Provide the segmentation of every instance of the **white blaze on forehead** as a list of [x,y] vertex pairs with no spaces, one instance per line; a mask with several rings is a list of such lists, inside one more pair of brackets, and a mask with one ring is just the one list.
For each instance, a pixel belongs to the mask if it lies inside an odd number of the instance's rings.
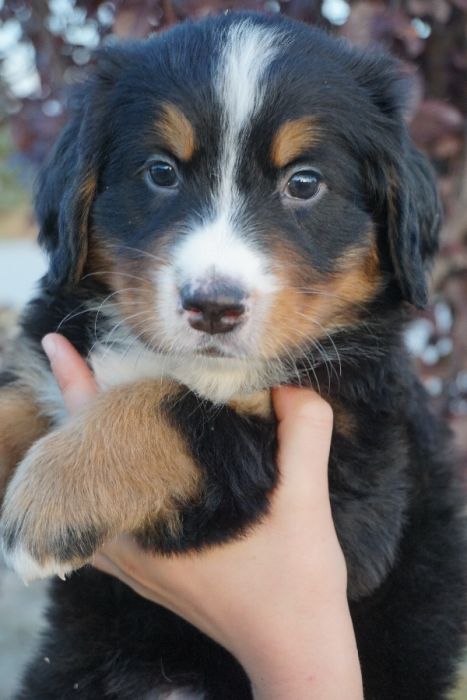
[[175,268],[180,283],[202,281],[207,276],[225,276],[244,284],[247,291],[255,290],[265,293],[272,293],[277,286],[274,276],[269,272],[266,257],[251,240],[255,232],[243,225],[239,216],[243,206],[242,198],[236,185],[236,177],[240,161],[241,149],[246,140],[252,118],[261,106],[265,92],[265,72],[277,54],[283,35],[274,28],[256,25],[250,20],[244,20],[231,26],[223,38],[224,44],[220,54],[215,86],[222,114],[220,152],[219,160],[214,166],[217,174],[215,187],[212,196],[212,210],[203,223],[193,228],[175,252]]
[[269,27],[259,26],[247,20],[230,26],[220,58],[216,84],[216,89],[222,112],[221,155],[218,167],[218,209],[230,219],[235,214],[233,210],[235,205],[240,206],[235,183],[235,173],[241,149],[241,138],[247,132],[252,118],[261,106],[265,92],[264,76],[265,72],[277,54],[281,37],[280,32]]
[[266,294],[275,292],[277,288],[277,280],[274,274],[268,270],[268,264],[264,254],[251,243],[235,234],[229,221],[224,216],[220,215],[213,221],[208,223],[189,234],[178,248],[175,259],[175,273],[180,285],[187,283],[202,283],[207,278],[227,278],[243,286],[246,292],[258,291]]
[[230,28],[221,54],[216,86],[219,100],[224,113],[224,117],[230,129],[239,131],[260,106],[264,95],[265,87],[262,79],[266,70],[277,54],[281,37],[280,32],[269,27],[259,26],[247,20],[234,25]]
[[[237,185],[239,166],[248,160],[241,157],[247,145],[253,119],[257,115],[266,95],[267,79],[266,73],[283,42],[284,34],[271,27],[259,26],[249,19],[232,24],[220,40],[223,42],[216,73],[214,87],[221,112],[219,155],[217,162],[211,162],[215,177],[208,210],[202,213],[201,220],[188,226],[174,245],[171,262],[156,271],[157,313],[160,324],[159,335],[170,352],[164,356],[166,364],[163,371],[176,380],[187,385],[199,394],[222,403],[235,394],[247,392],[279,382],[266,362],[241,359],[259,355],[258,337],[266,323],[275,293],[282,287],[269,255],[258,243],[254,223],[248,220],[244,198]],[[220,340],[215,341],[191,327],[180,302],[180,290],[187,284],[195,289],[214,279],[226,280],[240,287],[245,293],[245,315],[239,327]],[[209,342],[222,345],[222,349],[231,359],[217,361],[196,355],[201,344]]]

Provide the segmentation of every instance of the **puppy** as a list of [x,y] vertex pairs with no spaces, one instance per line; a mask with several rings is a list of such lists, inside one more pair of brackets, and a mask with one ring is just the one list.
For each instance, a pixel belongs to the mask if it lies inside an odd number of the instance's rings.
[[[425,272],[436,249],[440,215],[432,171],[410,141],[403,119],[407,87],[398,64],[387,56],[362,53],[314,29],[279,18],[233,14],[177,27],[158,37],[101,50],[94,73],[76,95],[70,119],[40,177],[36,201],[41,241],[51,261],[37,297],[27,306],[0,390],[0,476],[5,492],[0,526],[7,560],[24,580],[79,570],[66,581],[53,580],[48,630],[16,698],[32,700],[69,698],[127,700],[174,697],[233,700],[251,699],[250,683],[239,665],[226,651],[174,615],[139,598],[118,582],[83,565],[108,538],[130,531],[144,548],[168,552],[196,549],[237,536],[264,513],[276,481],[275,424],[269,405],[269,388],[282,382],[315,385],[333,406],[336,419],[329,471],[333,515],[348,567],[348,594],[357,638],[367,700],[442,699],[453,683],[464,640],[466,569],[462,490],[447,448],[445,429],[434,420],[403,349],[402,335],[407,307],[426,304]],[[59,329],[89,361],[104,392],[87,408],[70,420],[39,343],[44,334]]]

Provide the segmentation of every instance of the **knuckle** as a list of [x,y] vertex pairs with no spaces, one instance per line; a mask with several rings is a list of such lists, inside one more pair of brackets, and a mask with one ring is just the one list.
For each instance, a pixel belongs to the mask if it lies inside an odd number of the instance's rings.
[[320,397],[314,396],[302,403],[297,413],[297,418],[307,421],[308,424],[320,425],[324,427],[332,427],[333,423],[333,411],[331,405]]

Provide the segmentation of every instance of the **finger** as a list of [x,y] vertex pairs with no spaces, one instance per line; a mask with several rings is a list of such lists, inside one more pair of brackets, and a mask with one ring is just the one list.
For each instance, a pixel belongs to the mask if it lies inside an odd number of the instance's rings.
[[130,534],[125,533],[120,535],[114,539],[106,542],[101,548],[99,552],[99,556],[103,556],[127,576],[142,584],[146,582],[148,572],[158,559],[164,557],[154,552],[149,553],[141,548]]
[[281,475],[282,489],[293,490],[300,493],[308,486],[321,494],[327,494],[327,470],[333,423],[332,407],[312,390],[293,387],[280,387],[273,390],[273,403],[278,423],[278,463]]
[[174,582],[179,575],[176,570],[174,579],[171,564],[176,560],[172,557],[142,550],[130,535],[124,534],[105,544],[94,556],[91,563],[94,567],[119,579],[141,595],[167,607],[171,607],[171,596],[166,594],[172,591]]
[[105,557],[121,569],[128,571],[139,568],[138,567],[147,555],[137,544],[132,536],[128,533],[124,533],[111,540],[106,541],[104,545],[100,548],[99,554]]
[[110,559],[101,553],[95,555],[91,563],[93,567],[106,574],[118,579],[123,583],[132,589],[141,596],[153,602],[160,602],[154,598],[154,591],[141,584],[139,581],[133,578]]
[[146,551],[142,549],[131,535],[123,534],[105,543],[101,548],[92,563],[99,568],[112,566],[121,573],[116,575],[114,571],[107,571],[119,577],[125,576],[127,580],[133,581],[133,587],[137,586],[151,590],[160,592],[171,590],[175,581],[182,575],[186,567],[186,555],[170,555]]
[[70,413],[75,413],[97,393],[98,388],[91,371],[83,359],[67,339],[56,333],[45,335],[42,341],[43,348],[50,362],[52,370],[61,389],[66,407]]
[[101,553],[96,553],[92,559],[91,564],[94,568],[96,568],[102,572],[113,576],[116,578],[121,578],[122,573],[119,567],[114,564],[108,557]]

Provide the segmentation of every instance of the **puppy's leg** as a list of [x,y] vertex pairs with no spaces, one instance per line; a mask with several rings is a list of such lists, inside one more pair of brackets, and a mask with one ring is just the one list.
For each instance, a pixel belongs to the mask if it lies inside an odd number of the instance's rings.
[[72,420],[38,441],[19,465],[7,488],[1,523],[4,550],[11,565],[25,580],[57,573],[61,575],[82,565],[104,541],[120,533],[139,530],[147,523],[162,519],[175,529],[180,505],[195,497],[199,489],[200,474],[184,445],[182,437],[165,416],[164,401],[180,392],[180,386],[158,380],[118,387],[102,394]]
[[12,475],[14,469],[34,442],[47,432],[49,425],[49,421],[40,411],[35,401],[34,395],[26,389],[13,383],[0,388],[0,504],[8,482]]

